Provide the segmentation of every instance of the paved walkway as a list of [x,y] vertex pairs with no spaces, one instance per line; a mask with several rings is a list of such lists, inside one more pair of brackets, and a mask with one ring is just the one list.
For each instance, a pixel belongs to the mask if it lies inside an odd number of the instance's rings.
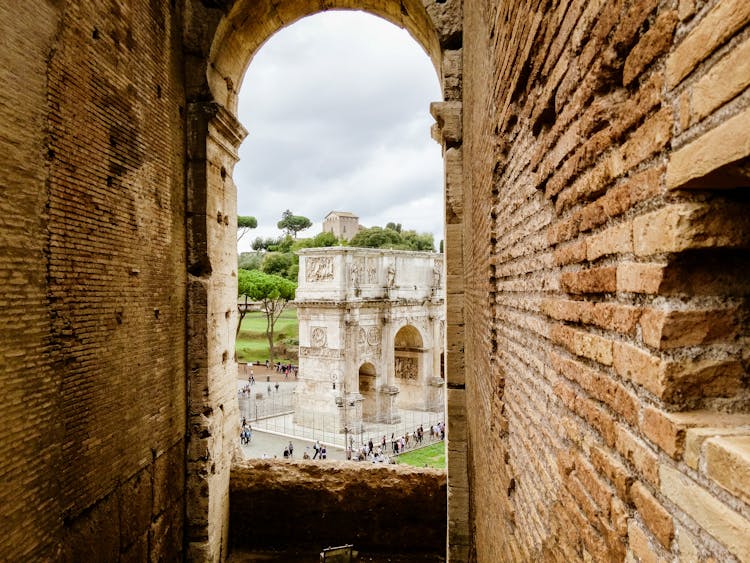
[[[313,446],[314,442],[297,438],[292,438],[262,431],[257,431],[253,430],[251,443],[247,445],[242,445],[242,451],[246,458],[261,458],[265,456],[272,458],[283,459],[283,451],[290,441],[293,443],[293,459],[302,459],[304,451],[307,451],[311,459],[314,454]],[[327,446],[327,459],[341,460],[345,460],[345,452],[341,449]]]

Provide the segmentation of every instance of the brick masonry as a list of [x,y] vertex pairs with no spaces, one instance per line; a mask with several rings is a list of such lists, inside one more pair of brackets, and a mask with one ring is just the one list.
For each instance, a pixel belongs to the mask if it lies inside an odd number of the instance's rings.
[[477,561],[584,560],[746,560],[750,512],[747,496],[748,374],[748,303],[741,270],[747,263],[747,132],[749,74],[745,67],[750,18],[746,1],[486,2],[467,0],[464,7],[464,214],[463,243],[467,405],[472,539]]
[[[448,425],[448,555],[453,561],[604,560],[748,560],[750,556],[748,343],[748,161],[750,12],[746,0],[419,1],[339,0],[324,7],[364,9],[406,27],[431,56],[441,77],[445,99],[431,107],[445,159]],[[0,516],[5,524],[0,551],[4,559],[224,559],[228,547],[230,471],[237,414],[232,399],[232,352],[235,189],[230,176],[244,132],[233,116],[243,70],[253,52],[284,24],[324,9],[318,1],[139,0],[132,2],[31,1],[0,6],[0,20],[7,47],[2,54],[0,248],[2,373],[4,438],[0,441]]]

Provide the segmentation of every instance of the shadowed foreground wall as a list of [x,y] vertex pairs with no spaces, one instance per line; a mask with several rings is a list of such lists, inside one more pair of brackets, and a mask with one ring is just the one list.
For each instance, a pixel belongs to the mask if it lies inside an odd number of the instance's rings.
[[3,87],[0,210],[0,295],[0,375],[5,403],[0,448],[0,560],[97,560],[177,558],[182,551],[185,441],[185,344],[184,129],[179,17],[166,1],[107,2],[0,2],[0,25],[4,39],[0,75]]
[[748,386],[748,311],[750,223],[747,168],[750,116],[750,4],[743,0],[496,2],[467,0],[464,7],[464,147],[466,379],[474,549],[478,561],[675,560],[750,560],[750,425]]
[[326,547],[351,543],[358,550],[370,553],[414,553],[444,557],[446,526],[446,474],[438,470],[348,462],[284,461],[253,460],[234,464],[230,481],[230,544],[234,550],[248,549],[307,550],[314,554]]

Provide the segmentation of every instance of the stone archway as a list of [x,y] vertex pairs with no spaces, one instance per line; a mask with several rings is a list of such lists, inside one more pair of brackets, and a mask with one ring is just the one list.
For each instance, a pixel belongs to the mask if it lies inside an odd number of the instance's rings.
[[373,421],[377,419],[378,412],[377,395],[377,376],[375,366],[368,362],[361,365],[358,371],[358,391],[362,396],[362,421]]
[[[245,72],[255,53],[272,34],[306,16],[332,9],[364,10],[405,28],[429,55],[440,78],[444,100],[430,106],[437,123],[432,136],[443,146],[446,184],[446,245],[447,273],[461,270],[460,236],[463,210],[462,198],[461,115],[462,0],[449,0],[424,4],[419,0],[225,0],[221,2],[194,2],[185,14],[184,49],[186,85],[186,149],[188,286],[187,290],[188,376],[187,529],[186,541],[189,559],[218,560],[226,553],[228,521],[227,498],[232,451],[238,420],[235,396],[236,366],[232,360],[234,327],[236,322],[236,188],[232,179],[238,148],[247,133],[236,118],[237,94]],[[447,365],[455,368],[454,399],[463,404],[463,359],[457,357]],[[450,330],[464,324],[459,310],[447,319],[449,334],[463,334],[463,330]],[[460,298],[461,285],[452,290],[449,282],[446,299]],[[468,531],[456,528],[456,538],[468,537]],[[467,448],[463,440],[452,447],[457,451]],[[452,484],[465,489],[469,484],[463,479]],[[454,350],[463,350],[463,343],[455,342]],[[455,514],[467,512],[467,506],[460,506]],[[469,522],[463,515],[456,522]]]
[[424,341],[418,329],[412,325],[405,325],[399,329],[394,338],[394,367],[395,383],[399,389],[397,404],[399,408],[413,408],[418,409],[422,407],[425,376],[423,372],[425,367],[425,354]]

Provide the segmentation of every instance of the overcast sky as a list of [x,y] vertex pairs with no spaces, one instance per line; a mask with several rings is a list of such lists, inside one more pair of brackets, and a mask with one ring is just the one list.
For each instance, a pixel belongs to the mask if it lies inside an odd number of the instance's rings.
[[436,249],[443,234],[443,212],[442,203],[443,167],[439,145],[430,138],[430,102],[441,100],[438,77],[428,56],[407,32],[381,19],[359,12],[329,12],[306,18],[277,33],[259,50],[248,69],[240,91],[239,118],[250,133],[240,148],[240,160],[233,173],[238,190],[238,213],[257,217],[259,225],[240,242],[240,251],[248,251],[254,237],[279,236],[276,224],[285,208],[309,218],[314,225],[299,236],[313,236],[322,230],[322,218],[331,210],[352,211],[364,226],[384,225],[391,220],[404,227],[434,234]]

